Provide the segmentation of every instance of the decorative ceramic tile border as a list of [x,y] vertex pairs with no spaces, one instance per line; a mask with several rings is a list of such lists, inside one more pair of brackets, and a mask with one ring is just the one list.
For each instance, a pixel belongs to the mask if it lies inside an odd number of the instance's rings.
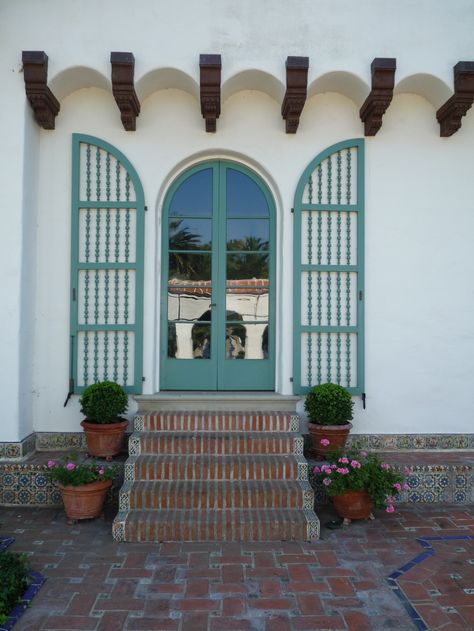
[[348,445],[356,445],[363,449],[387,451],[396,450],[428,450],[459,449],[474,450],[474,434],[364,434],[358,434],[350,433],[348,441]]
[[430,537],[416,538],[417,542],[424,548],[423,552],[394,572],[386,579],[393,592],[400,600],[418,631],[430,631],[430,627],[425,623],[422,617],[416,610],[405,593],[402,588],[398,583],[399,578],[436,553],[429,541],[474,541],[474,536],[466,535],[468,536],[450,536]]
[[86,449],[85,433],[81,431],[82,432],[71,432],[67,433],[59,432],[36,432],[36,451],[49,451],[75,449]]
[[35,434],[32,433],[21,441],[17,442],[0,442],[0,460],[20,460],[25,457],[34,452],[35,448]]
[[[30,582],[26,590],[22,596],[18,604],[16,605],[5,623],[0,626],[0,631],[10,631],[24,612],[30,605],[33,598],[45,581],[46,577],[39,573],[31,570],[29,573]],[[11,538],[0,539],[0,550],[4,550],[15,540]]]

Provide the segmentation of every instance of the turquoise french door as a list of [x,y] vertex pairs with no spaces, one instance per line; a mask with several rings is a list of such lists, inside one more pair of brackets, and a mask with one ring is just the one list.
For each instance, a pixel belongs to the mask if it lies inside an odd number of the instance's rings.
[[275,212],[273,199],[265,183],[250,169],[229,161],[213,161],[199,164],[183,173],[171,186],[164,203],[162,235],[161,364],[161,390],[273,390],[275,367],[275,260],[274,253],[275,231]]

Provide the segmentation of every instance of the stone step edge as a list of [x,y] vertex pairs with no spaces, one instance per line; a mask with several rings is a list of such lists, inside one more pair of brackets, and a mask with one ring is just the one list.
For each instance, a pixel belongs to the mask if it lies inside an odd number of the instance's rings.
[[[146,481],[142,478],[136,478],[136,473],[137,465],[143,456],[150,456],[160,458],[160,455],[155,456],[151,454],[130,455],[125,463],[124,468],[124,477],[126,481]],[[291,458],[297,465],[297,475],[296,480],[308,480],[309,469],[307,460],[301,455],[288,454],[284,457]],[[221,455],[209,454],[203,456],[218,459],[230,459],[235,462],[242,458],[248,458],[249,456],[238,454]],[[200,455],[196,455],[166,454],[166,457],[175,459],[181,462],[190,459],[199,459]],[[257,456],[256,457],[266,458],[281,459],[283,456],[276,454]],[[280,478],[261,478],[260,480],[276,481]],[[229,478],[222,478],[222,481],[233,480]],[[281,478],[283,480],[288,480],[291,478]],[[212,477],[213,482],[218,480]],[[182,478],[173,478],[179,480]],[[200,478],[191,478],[197,480]],[[251,456],[255,457],[253,453]]]
[[[256,516],[258,518],[248,523],[260,524],[267,515],[274,525],[278,523],[275,513],[289,513],[289,517],[284,521],[291,521],[291,516],[297,513],[304,516],[306,524],[306,536],[303,541],[314,541],[319,539],[320,531],[320,522],[315,512],[311,509],[222,509],[222,513],[238,510],[240,518]],[[125,542],[125,531],[127,519],[130,513],[125,510],[119,510],[113,521],[112,528],[113,540],[116,542]],[[176,510],[168,510],[149,510],[150,515],[160,520],[188,512],[192,512],[188,509]],[[220,511],[212,511],[214,516]],[[208,511],[202,511],[204,517]]]
[[[188,439],[192,436],[195,437],[204,436],[206,437],[213,436],[224,439],[229,437],[234,438],[239,436],[239,432],[196,432],[192,433],[188,432],[135,432],[129,436],[129,455],[140,455],[141,453],[153,455],[153,452],[142,452],[141,447],[141,438],[152,438],[158,436],[172,436],[176,438]],[[246,438],[261,440],[263,435],[268,440],[272,439],[289,440],[293,440],[293,450],[279,453],[286,454],[303,455],[303,448],[304,440],[301,434],[284,432],[279,433],[271,432],[250,432],[245,434]],[[256,453],[252,452],[247,455],[277,455],[274,453]],[[226,455],[213,452],[202,452],[202,455]],[[226,454],[230,456],[247,454],[242,452],[239,454]],[[180,453],[184,456],[187,454]]]
[[[137,507],[131,507],[130,497],[133,490],[134,482],[130,481],[124,481],[119,493],[119,511],[123,511],[138,510]],[[314,491],[308,481],[293,481],[295,486],[297,485],[302,493],[302,505],[299,509],[312,509],[314,506]],[[168,487],[176,481],[145,481],[140,484],[148,484],[156,486],[163,485],[162,493],[166,495]],[[232,494],[232,481],[216,481],[213,486],[223,486],[225,482],[229,485],[228,494],[229,498]],[[255,491],[259,490],[257,486],[258,482],[252,481],[243,481],[250,491],[254,490],[251,485],[256,486]],[[242,510],[246,507],[235,507],[229,506],[218,510],[233,509],[237,508]],[[254,507],[256,510],[274,507],[264,507]],[[154,493],[160,495],[160,489],[156,488]],[[216,509],[204,507],[201,510],[214,510]],[[180,481],[183,486],[190,482],[184,481]],[[164,509],[156,508],[151,510],[166,510]],[[274,480],[267,484],[274,485]],[[288,506],[288,510],[293,509]],[[181,509],[184,510],[193,510],[191,509]]]

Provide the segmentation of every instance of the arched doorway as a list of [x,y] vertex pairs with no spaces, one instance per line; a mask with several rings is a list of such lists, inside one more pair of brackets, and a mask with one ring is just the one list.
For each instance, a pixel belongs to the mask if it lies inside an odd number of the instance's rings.
[[234,162],[220,160],[201,163],[185,171],[171,186],[164,201],[162,237],[161,364],[161,390],[274,390],[275,376],[275,208],[273,198],[266,184],[251,170]]

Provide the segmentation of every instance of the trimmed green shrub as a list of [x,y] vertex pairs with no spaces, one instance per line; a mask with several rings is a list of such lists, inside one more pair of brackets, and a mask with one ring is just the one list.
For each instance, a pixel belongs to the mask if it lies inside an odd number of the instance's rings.
[[351,395],[346,389],[339,385],[331,383],[327,383],[312,387],[308,393],[305,400],[304,406],[311,422],[320,425],[342,425],[348,423],[353,417],[352,409],[354,404]]
[[28,580],[29,568],[26,555],[9,552],[1,552],[0,557],[0,624],[4,624],[7,620],[9,615],[21,598],[28,585]]
[[108,381],[105,381],[92,384],[85,389],[80,399],[81,411],[86,416],[86,420],[91,423],[104,424],[115,423],[119,421],[119,417],[127,410],[128,404],[128,398],[123,388],[115,382]]

